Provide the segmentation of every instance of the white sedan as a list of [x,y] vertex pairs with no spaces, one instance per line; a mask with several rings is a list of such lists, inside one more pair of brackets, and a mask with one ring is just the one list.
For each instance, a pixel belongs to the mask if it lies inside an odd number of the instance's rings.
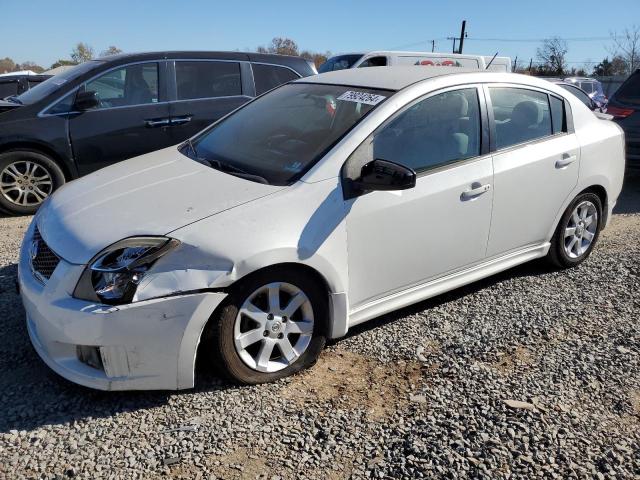
[[288,83],[248,103],[183,144],[114,165],[62,187],[40,208],[25,236],[19,266],[19,282],[31,342],[48,366],[69,380],[98,389],[181,389],[194,387],[196,358],[201,356],[237,382],[251,384],[279,379],[314,364],[327,339],[342,337],[354,325],[528,261],[545,256],[559,268],[573,267],[587,259],[621,192],[624,170],[624,137],[618,125],[595,117],[577,98],[549,82],[515,74],[443,68],[383,67],[333,72]]

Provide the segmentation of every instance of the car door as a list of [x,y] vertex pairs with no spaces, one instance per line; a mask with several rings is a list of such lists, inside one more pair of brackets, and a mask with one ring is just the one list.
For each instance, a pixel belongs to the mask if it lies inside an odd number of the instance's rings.
[[505,85],[486,86],[486,95],[489,100],[489,115],[492,126],[492,137],[494,176],[494,202],[490,236],[487,253],[488,258],[545,242],[562,205],[577,183],[579,167],[579,145],[571,124],[568,102],[557,96],[541,90]]
[[414,169],[418,176],[415,188],[401,191],[373,191],[347,201],[348,258],[350,303],[354,307],[480,262],[484,258],[489,233],[492,202],[492,166],[488,148],[488,134],[483,136],[483,124],[487,125],[479,87],[465,87],[432,94],[415,102],[394,116],[369,137],[349,158],[343,170],[344,182],[356,179],[362,165],[374,159],[393,161]]
[[113,163],[166,147],[173,143],[168,130],[169,124],[169,107],[164,94],[164,70],[165,62],[143,62],[113,68],[88,81],[80,87],[80,91],[95,91],[100,101],[100,105],[90,110],[71,113],[69,121],[69,131],[74,156],[80,176]]
[[250,100],[254,94],[252,89],[244,81],[244,76],[251,77],[247,72],[249,66],[247,62],[224,60],[176,60],[173,64],[175,83],[175,98],[170,102],[171,132],[174,143],[178,143],[194,135],[222,117]]

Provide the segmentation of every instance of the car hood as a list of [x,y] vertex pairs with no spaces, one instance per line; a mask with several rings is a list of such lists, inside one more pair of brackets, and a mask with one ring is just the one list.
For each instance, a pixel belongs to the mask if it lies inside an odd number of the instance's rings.
[[85,264],[102,249],[124,238],[141,235],[165,235],[181,227],[220,212],[274,193],[284,187],[260,184],[218,171],[192,160],[179,153],[175,146],[116,164],[69,183],[53,194],[37,213],[36,220],[38,228],[45,241],[54,252],[67,261],[76,264]]

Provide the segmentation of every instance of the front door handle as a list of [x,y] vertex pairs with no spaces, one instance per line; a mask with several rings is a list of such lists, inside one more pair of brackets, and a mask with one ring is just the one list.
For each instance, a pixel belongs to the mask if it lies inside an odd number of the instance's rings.
[[471,189],[463,191],[461,195],[461,200],[463,201],[470,200],[474,199],[490,190],[491,186],[490,184],[482,184],[479,182],[475,182],[471,185]]
[[577,159],[577,155],[571,155],[567,153],[562,154],[562,159],[556,161],[555,166],[558,169],[562,169],[566,167],[572,163]]
[[166,119],[149,119],[144,122],[146,127],[153,128],[169,125],[170,121],[168,118],[164,118]]
[[193,116],[189,115],[185,115],[187,116],[177,117],[172,117],[170,121],[171,125],[180,125],[185,124],[191,121]]

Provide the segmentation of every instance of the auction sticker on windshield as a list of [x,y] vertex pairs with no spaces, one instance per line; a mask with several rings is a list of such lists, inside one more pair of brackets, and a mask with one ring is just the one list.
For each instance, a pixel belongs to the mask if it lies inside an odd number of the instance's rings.
[[337,98],[338,100],[354,102],[358,103],[362,103],[370,105],[376,105],[382,101],[386,98],[385,96],[363,92],[355,91],[347,91]]

